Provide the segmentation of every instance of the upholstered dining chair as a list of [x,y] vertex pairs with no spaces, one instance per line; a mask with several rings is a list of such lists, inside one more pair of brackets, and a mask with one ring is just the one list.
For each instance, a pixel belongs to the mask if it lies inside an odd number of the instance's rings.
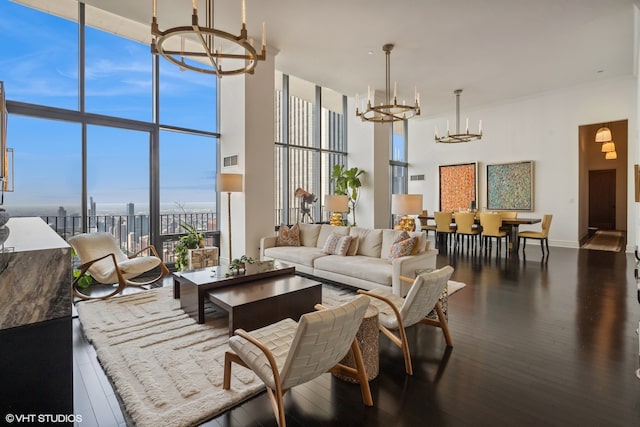
[[[128,286],[145,286],[162,279],[170,272],[158,255],[155,247],[151,245],[144,248],[132,255],[128,256],[122,251],[114,237],[110,233],[98,232],[81,234],[69,238],[68,243],[72,246],[80,260],[81,264],[78,269],[80,273],[72,283],[72,291],[74,296],[84,299],[106,299],[119,293]],[[104,284],[118,284],[112,293],[98,297],[90,297],[80,292],[78,288],[78,282],[86,271],[98,282]],[[160,267],[160,273],[152,278],[142,281],[133,279],[157,267]]]
[[[447,346],[452,347],[452,341],[446,318],[439,301],[440,296],[445,289],[454,270],[451,266],[447,266],[419,275],[414,279],[401,276],[402,280],[413,284],[404,298],[394,294],[389,290],[383,289],[365,290],[359,289],[358,293],[371,297],[371,303],[379,310],[379,329],[396,345],[402,349],[404,355],[405,367],[407,375],[413,375],[410,352],[405,329],[418,323],[423,323],[442,328]],[[435,308],[437,319],[432,319],[426,316]],[[397,330],[397,335],[393,332]]]
[[455,212],[456,234],[456,245],[458,244],[460,239],[464,239],[465,235],[467,237],[468,245],[470,242],[475,250],[476,244],[477,237],[480,233],[480,229],[475,224],[475,212]]
[[490,249],[490,243],[495,237],[497,245],[496,254],[499,255],[500,251],[501,241],[504,237],[506,250],[505,253],[509,253],[508,242],[508,233],[501,228],[502,224],[502,216],[500,213],[482,212],[478,215],[480,216],[481,236],[483,240],[483,244],[485,248],[485,252]]
[[427,219],[428,215],[428,210],[423,210],[421,215],[424,219],[420,218],[421,224],[421,230],[425,232],[427,236],[427,238],[430,231],[434,232],[434,237],[435,237],[437,233],[436,224],[434,223],[429,223]]
[[541,248],[542,252],[542,256],[545,257],[545,245],[546,247],[546,256],[550,255],[549,254],[548,241],[548,236],[550,227],[552,220],[553,215],[549,214],[544,214],[541,225],[541,231],[538,232],[534,231],[522,231],[518,233],[518,239],[523,239],[523,254],[525,253],[526,241],[527,238],[540,240]]
[[[249,332],[238,328],[228,342],[231,351],[225,352],[223,388],[227,390],[231,389],[231,376],[232,362],[250,369],[265,383],[279,427],[286,427],[283,395],[293,387],[312,380],[328,371],[359,379],[364,405],[373,406],[372,398],[361,352],[357,342],[356,335],[369,304],[369,298],[360,296],[339,306],[328,308],[316,306],[319,311],[303,314],[297,323],[291,319],[286,319],[265,327]],[[339,363],[352,350],[357,368],[351,368]]]
[[456,231],[456,226],[452,225],[453,221],[453,213],[449,212],[434,212],[434,217],[436,225],[436,241],[439,237],[441,240],[443,235],[447,240],[448,245],[450,238],[454,235]]

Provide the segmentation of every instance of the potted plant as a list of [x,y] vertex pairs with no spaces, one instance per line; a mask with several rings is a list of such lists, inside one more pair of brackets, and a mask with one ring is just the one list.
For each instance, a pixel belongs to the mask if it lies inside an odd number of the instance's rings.
[[240,258],[236,258],[232,260],[229,266],[230,274],[239,274],[240,270],[245,270],[247,264],[253,263],[254,259],[243,254]]
[[204,247],[204,236],[192,225],[183,223],[179,226],[188,233],[180,238],[174,249],[176,257],[176,269],[182,270],[188,265],[188,253],[189,249],[195,249],[200,247]]
[[334,183],[334,193],[337,195],[347,195],[349,199],[349,212],[353,212],[353,221],[352,226],[356,226],[355,209],[359,198],[361,183],[360,177],[365,171],[355,167],[348,169],[343,165],[333,165],[331,179]]

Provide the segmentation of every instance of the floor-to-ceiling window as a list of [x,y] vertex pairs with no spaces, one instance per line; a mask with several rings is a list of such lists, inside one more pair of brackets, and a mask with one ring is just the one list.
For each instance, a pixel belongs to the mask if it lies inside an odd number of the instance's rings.
[[401,121],[393,122],[392,127],[391,157],[390,164],[391,194],[405,194],[408,190],[408,173],[407,150],[407,123],[405,119]]
[[275,159],[276,181],[276,223],[315,222],[326,221],[328,214],[323,210],[324,196],[331,193],[333,186],[331,182],[331,171],[334,165],[339,164],[346,165],[347,150],[344,111],[344,96],[328,89],[319,87],[309,82],[287,75],[279,75],[276,82]]
[[167,61],[152,57],[145,35],[149,28],[73,0],[44,0],[36,5],[55,12],[46,13],[11,2],[0,2],[0,29],[3,34],[3,48],[0,52],[0,81],[4,81],[9,112],[8,145],[15,149],[15,192],[5,195],[4,207],[15,215],[42,216],[63,236],[85,231],[106,230],[117,236],[124,250],[132,251],[151,242],[162,250],[166,261],[172,262],[172,243],[180,236],[180,223],[191,223],[208,236],[210,245],[217,241],[216,198],[214,179],[217,168],[217,81],[215,76],[183,71]]

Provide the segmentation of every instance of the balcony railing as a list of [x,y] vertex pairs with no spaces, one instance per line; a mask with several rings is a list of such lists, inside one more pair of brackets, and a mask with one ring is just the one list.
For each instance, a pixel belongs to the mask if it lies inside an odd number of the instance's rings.
[[[200,213],[160,214],[160,243],[161,247],[157,249],[166,264],[171,264],[175,263],[174,248],[180,237],[186,234],[179,224],[187,224],[195,226],[205,236],[206,246],[219,246],[219,232],[217,228],[216,214],[212,212]],[[114,236],[125,253],[134,253],[150,244],[149,223],[149,215],[97,215],[89,217],[88,232],[107,232]],[[65,240],[72,236],[82,233],[82,218],[78,216],[42,216],[43,220],[48,224]]]

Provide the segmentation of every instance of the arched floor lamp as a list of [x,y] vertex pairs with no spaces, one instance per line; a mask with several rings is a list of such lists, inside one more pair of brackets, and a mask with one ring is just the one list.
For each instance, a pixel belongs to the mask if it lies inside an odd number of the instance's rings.
[[229,263],[233,261],[232,254],[231,220],[231,192],[243,192],[243,174],[218,173],[217,176],[217,192],[226,192],[228,196],[228,224],[229,246]]

